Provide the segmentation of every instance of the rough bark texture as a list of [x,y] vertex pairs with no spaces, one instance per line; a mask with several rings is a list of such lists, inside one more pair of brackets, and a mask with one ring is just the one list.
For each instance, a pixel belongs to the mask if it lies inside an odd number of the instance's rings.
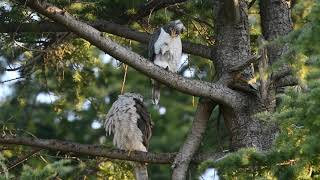
[[291,14],[289,5],[286,0],[265,0],[263,1],[259,1],[261,20],[262,32],[266,40],[273,40],[281,36],[287,35],[288,33],[292,31],[293,26],[291,18]]
[[186,179],[187,171],[188,171],[189,163],[191,162],[192,158],[198,149],[200,145],[202,138],[207,126],[207,122],[209,119],[213,109],[215,105],[210,99],[200,98],[199,102],[192,126],[187,138],[185,142],[179,151],[179,152],[175,158],[173,165],[172,164],[173,168],[172,179],[175,180],[181,180]]
[[[286,35],[292,31],[293,27],[291,16],[290,7],[286,0],[266,0],[262,1],[259,1],[261,21],[262,30],[264,38],[268,41],[272,41],[279,37]],[[274,112],[276,105],[276,94],[278,91],[278,89],[283,87],[297,84],[297,80],[291,76],[287,77],[291,74],[285,72],[290,72],[290,68],[286,66],[287,67],[283,67],[280,74],[284,74],[281,78],[280,75],[276,81],[269,80],[272,82],[268,88],[268,97],[266,101],[262,102],[264,106],[255,110],[259,111],[263,111],[264,109],[270,112]],[[272,142],[275,138],[278,129],[276,124],[271,122],[272,123],[264,123],[262,131],[262,139],[264,143],[261,149],[267,149],[271,146]],[[272,64],[279,60],[282,55],[286,53],[288,48],[287,45],[273,43],[267,46],[267,51],[268,63]],[[277,74],[273,73],[272,76]]]
[[[270,148],[275,135],[276,125],[272,123],[265,123],[256,116],[259,113],[266,111],[270,112],[274,111],[276,105],[275,100],[275,85],[269,83],[266,90],[242,92],[237,89],[241,94],[238,100],[237,106],[232,107],[224,105],[222,107],[222,112],[227,126],[230,132],[231,138],[231,149],[234,150],[244,147],[254,147],[258,149],[263,150]],[[217,65],[217,70],[220,80],[227,84],[231,82],[236,83],[241,82],[240,78],[235,81],[230,80],[235,78],[231,71],[236,67],[245,63],[250,56],[250,45],[249,30],[247,12],[247,4],[243,1],[239,1],[240,19],[238,22],[231,21],[224,16],[225,5],[223,0],[218,3],[218,12],[216,18],[216,37],[215,58]],[[289,9],[285,1],[273,0],[260,1],[263,33],[268,40],[272,40],[278,37],[286,34],[291,31],[292,27],[290,16]],[[268,47],[269,62],[273,62],[283,54],[284,46],[276,45]]]
[[[0,144],[11,144],[28,146],[36,148],[45,149],[55,151],[60,151],[66,153],[71,153],[74,155],[84,155],[93,156],[106,157],[112,159],[116,159],[133,161],[140,162],[152,163],[161,164],[169,164],[173,162],[176,155],[176,153],[160,153],[142,152],[136,151],[130,152],[130,155],[127,151],[116,149],[109,149],[104,146],[98,145],[91,145],[75,143],[75,142],[64,141],[53,139],[44,139],[36,138],[20,137],[9,135],[1,135]],[[226,153],[217,153],[213,154],[203,154],[194,156],[192,160],[194,162],[199,163],[206,160],[216,161],[226,156]]]
[[[217,59],[217,71],[220,78],[225,80],[225,83],[229,83],[233,77],[231,72],[233,68],[245,63],[250,56],[250,45],[249,28],[247,12],[247,4],[243,1],[239,1],[239,6],[240,18],[238,22],[231,21],[224,16],[225,10],[223,1],[220,1],[218,9],[219,9],[216,19],[216,50],[215,59]],[[231,134],[231,149],[235,150],[242,147],[255,147],[260,148],[259,133],[259,123],[252,120],[249,107],[252,94],[241,93],[240,100],[235,107],[222,106],[222,112],[227,126]]]
[[[286,0],[267,0],[263,1],[259,1],[261,21],[262,32],[264,37],[267,41],[272,41],[279,37],[286,35],[293,30],[293,25],[291,15],[290,6]],[[267,50],[268,51],[269,63],[271,64],[277,61],[287,50],[287,46],[282,44],[273,43],[273,44],[268,45]]]

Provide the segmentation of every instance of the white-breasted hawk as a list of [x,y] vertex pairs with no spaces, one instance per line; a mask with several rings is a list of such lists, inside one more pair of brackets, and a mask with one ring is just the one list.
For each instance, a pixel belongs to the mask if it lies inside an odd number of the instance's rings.
[[[180,34],[187,29],[180,20],[176,20],[172,21],[156,30],[152,35],[149,42],[148,50],[149,60],[155,64],[163,68],[175,73],[179,70],[179,66],[182,54],[182,45],[181,41]],[[158,104],[160,99],[160,83],[152,80],[152,98],[153,104]]]

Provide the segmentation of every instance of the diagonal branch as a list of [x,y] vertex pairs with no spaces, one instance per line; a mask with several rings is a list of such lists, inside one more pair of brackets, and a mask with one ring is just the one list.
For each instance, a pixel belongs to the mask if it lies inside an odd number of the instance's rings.
[[[0,144],[7,144],[22,145],[27,146],[54,151],[58,151],[66,153],[72,153],[78,155],[86,155],[93,156],[106,157],[112,159],[126,160],[133,161],[150,163],[161,164],[169,164],[173,162],[176,153],[153,153],[147,152],[133,151],[129,154],[128,152],[123,150],[106,148],[105,146],[97,145],[80,144],[74,142],[57,140],[53,139],[45,139],[22,137],[18,137],[10,135],[5,135],[0,138]],[[225,153],[211,153],[209,154],[202,154],[197,156],[193,158],[193,162],[199,163],[207,160],[214,161],[219,160],[227,154]]]
[[169,7],[169,6],[173,5],[187,1],[188,0],[150,0],[152,1],[148,1],[145,5],[144,3],[139,9],[137,13],[132,16],[131,17],[132,20],[137,20],[147,16],[153,12],[163,8]]
[[[80,36],[110,55],[124,63],[127,64],[146,75],[162,83],[178,90],[182,92],[196,96],[202,96],[210,98],[216,102],[227,105],[232,106],[238,102],[240,103],[238,93],[221,84],[188,79],[173,73],[167,71],[155,65],[138,54],[127,49],[114,42],[109,38],[104,36],[96,29],[74,18],[66,12],[45,2],[40,2],[36,0],[28,0],[25,4],[34,10],[63,25],[71,31]],[[26,2],[23,0],[18,0],[22,3]]]
[[172,178],[173,180],[186,179],[188,168],[193,156],[199,148],[202,138],[207,126],[207,122],[209,119],[212,111],[215,106],[215,105],[210,99],[206,99],[200,98],[198,106],[192,126],[191,130],[185,142],[181,148],[179,152],[175,158],[173,165],[173,171]]
[[[0,23],[0,33],[23,33],[28,32],[37,33],[52,32],[50,33],[66,32],[71,31],[63,26],[53,22],[42,22],[40,23],[24,23],[20,24],[16,23]],[[105,32],[136,41],[147,44],[149,41],[150,35],[147,33],[134,30],[125,25],[122,25],[107,21],[102,20],[98,20],[98,21],[88,24],[102,32]],[[187,41],[183,41],[183,51],[186,53],[195,55],[203,57],[208,59],[212,59],[212,51],[210,47],[204,45],[193,43]]]
[[30,152],[24,155],[13,162],[9,164],[11,166],[8,166],[8,170],[9,170],[28,160],[28,159],[36,154],[42,150],[43,149],[37,148],[34,149]]

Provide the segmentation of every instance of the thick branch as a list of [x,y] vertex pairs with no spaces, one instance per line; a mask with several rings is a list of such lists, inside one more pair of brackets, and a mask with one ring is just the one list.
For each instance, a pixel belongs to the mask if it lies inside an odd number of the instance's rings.
[[152,0],[148,2],[140,7],[137,13],[132,16],[131,19],[136,20],[149,15],[150,14],[154,11],[156,11],[160,9],[168,7],[172,5],[173,5],[187,1],[188,0]]
[[[126,160],[133,161],[150,163],[161,164],[169,164],[173,162],[175,157],[176,153],[156,153],[158,154],[148,152],[148,153],[144,152],[134,151],[129,154],[127,151],[115,149],[109,149],[103,146],[99,145],[90,145],[52,139],[26,138],[28,137],[17,137],[9,135],[0,137],[0,144],[11,144],[28,146],[38,148],[50,150],[55,151],[60,151],[66,153],[73,153],[77,155],[81,154],[82,155],[105,157],[112,159]],[[213,154],[205,154],[197,156],[193,158],[193,162],[198,162],[196,163],[202,162],[206,160],[210,160],[213,161],[218,160],[223,157],[227,153],[217,153]]]
[[254,63],[258,62],[259,58],[261,58],[261,55],[254,55],[256,56],[252,56],[247,60],[241,64],[232,68],[231,67],[231,72],[236,73],[243,71],[245,69],[251,65],[251,63],[256,64]]
[[285,76],[293,75],[293,72],[290,66],[286,65],[284,65],[284,66],[280,68],[274,72],[273,72],[272,76],[272,80],[275,82],[282,78],[287,77]]
[[[44,2],[40,2],[36,0],[28,0],[26,3],[29,7],[57,22],[67,27],[71,31],[83,38],[115,58],[126,64],[127,64],[146,75],[164,84],[183,92],[196,96],[201,96],[210,98],[219,103],[231,106],[238,101],[238,94],[225,86],[217,83],[215,84],[202,81],[188,79],[173,73],[167,71],[159,67],[137,54],[127,49],[112,41],[110,38],[102,36],[101,32],[88,25],[77,20],[67,13],[62,10],[48,4]],[[24,0],[20,0],[20,2],[26,2]]]
[[212,111],[215,105],[213,103],[210,99],[206,99],[200,98],[198,106],[191,130],[185,142],[181,148],[175,159],[173,166],[173,170],[172,179],[175,180],[182,180],[186,179],[186,177],[190,161],[191,161],[193,156],[199,148],[202,138],[207,126],[207,122],[209,119]]
[[[66,32],[71,31],[63,26],[53,22],[43,22],[39,23],[24,23],[20,24],[16,23],[4,23],[0,24],[0,33],[22,33],[26,32],[39,33],[50,32],[54,33],[61,32]],[[147,44],[149,41],[150,35],[147,33],[134,30],[124,25],[120,25],[112,22],[106,21],[96,21],[96,22],[88,24],[102,32],[105,32],[136,41]],[[211,53],[211,48],[207,46],[199,44],[192,43],[187,41],[183,41],[183,51],[186,53],[195,55],[203,57],[208,59],[212,59]]]
[[280,87],[293,86],[298,85],[298,79],[296,77],[292,76],[287,76],[285,77],[284,77],[280,79],[276,82],[276,87]]

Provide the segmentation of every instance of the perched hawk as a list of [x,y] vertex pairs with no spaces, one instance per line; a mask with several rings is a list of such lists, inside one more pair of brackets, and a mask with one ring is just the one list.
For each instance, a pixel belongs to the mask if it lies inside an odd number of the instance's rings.
[[[142,95],[135,93],[126,93],[123,95],[119,95],[117,100],[114,102],[107,115],[104,124],[107,135],[114,134],[113,143],[117,148],[130,151],[136,150],[139,151],[147,152],[148,144],[151,137],[152,126],[152,122],[149,114],[146,107],[143,103],[143,99]],[[133,164],[135,171],[135,175],[137,180],[147,180],[148,178],[147,168],[146,164],[142,163],[135,162]]]
[[[184,32],[186,29],[183,24],[180,20],[172,21],[156,30],[152,35],[149,42],[149,58],[153,63],[170,71],[176,73],[178,70],[182,53],[182,45],[180,37],[180,34]],[[152,80],[152,98],[153,104],[158,104],[160,99],[160,83]]]

